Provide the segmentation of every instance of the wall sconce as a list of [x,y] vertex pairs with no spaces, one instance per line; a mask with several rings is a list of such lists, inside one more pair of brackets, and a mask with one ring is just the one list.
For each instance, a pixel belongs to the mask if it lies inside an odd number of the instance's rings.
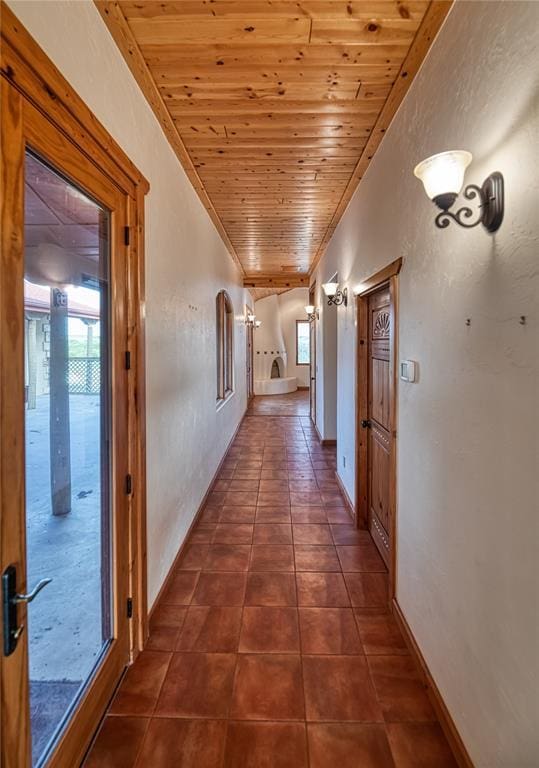
[[470,207],[464,206],[453,212],[449,210],[453,205],[462,188],[466,169],[472,160],[471,152],[457,150],[436,154],[419,163],[414,170],[414,175],[421,180],[428,196],[442,211],[435,218],[436,227],[444,229],[449,225],[451,220],[466,228],[472,228],[481,223],[490,232],[495,232],[502,223],[504,211],[504,186],[502,173],[497,172],[490,174],[480,187],[474,184],[467,185],[464,190],[464,197],[468,200],[478,199],[478,217],[476,221],[468,223],[474,212]]
[[248,326],[254,326],[256,321],[256,317],[255,315],[250,313],[251,314],[247,314],[246,318],[245,323]]
[[313,322],[319,318],[319,310],[313,305],[308,305],[304,307],[304,308],[307,314],[309,322]]
[[329,282],[321,285],[328,300],[328,305],[342,305],[347,306],[347,289],[345,288],[341,291],[338,287],[338,282]]
[[255,320],[254,325],[255,330],[261,327],[262,321],[258,320]]

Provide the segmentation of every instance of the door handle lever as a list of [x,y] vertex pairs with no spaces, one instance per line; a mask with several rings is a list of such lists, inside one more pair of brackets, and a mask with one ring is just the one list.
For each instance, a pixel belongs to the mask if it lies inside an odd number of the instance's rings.
[[16,604],[21,603],[28,603],[32,602],[42,589],[49,584],[52,580],[52,578],[46,578],[39,581],[33,589],[27,594],[22,594],[18,593],[13,597],[11,598],[11,602]]
[[32,590],[27,594],[21,594],[16,592],[16,585],[17,577],[16,566],[12,564],[6,568],[2,575],[2,603],[3,625],[3,650],[4,656],[9,656],[16,650],[18,640],[24,628],[24,624],[18,625],[17,608],[17,604],[31,602],[44,587],[53,580],[49,578],[40,580]]

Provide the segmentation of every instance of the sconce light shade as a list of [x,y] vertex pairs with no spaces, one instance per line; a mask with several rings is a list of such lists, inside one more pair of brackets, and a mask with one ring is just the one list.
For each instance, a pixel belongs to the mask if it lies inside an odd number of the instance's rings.
[[415,167],[414,174],[423,184],[428,197],[440,208],[445,211],[451,207],[462,188],[466,169],[472,160],[472,153],[462,150],[441,152],[424,160]]
[[304,307],[305,311],[308,314],[306,315],[310,315],[314,313],[315,307],[312,305],[308,305]]
[[335,296],[338,290],[338,282],[329,282],[323,284],[322,287],[327,298]]
[[256,319],[255,324],[254,322],[255,328],[259,328],[261,326],[262,322],[263,321],[257,320]]
[[248,314],[247,317],[247,321],[252,324],[253,323],[255,322],[255,315],[253,314]]

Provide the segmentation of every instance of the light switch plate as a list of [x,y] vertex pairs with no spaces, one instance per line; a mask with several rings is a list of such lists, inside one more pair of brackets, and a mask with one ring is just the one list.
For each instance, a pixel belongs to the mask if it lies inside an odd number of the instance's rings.
[[400,362],[400,379],[409,383],[412,383],[416,381],[417,367],[417,363],[414,361],[407,360]]

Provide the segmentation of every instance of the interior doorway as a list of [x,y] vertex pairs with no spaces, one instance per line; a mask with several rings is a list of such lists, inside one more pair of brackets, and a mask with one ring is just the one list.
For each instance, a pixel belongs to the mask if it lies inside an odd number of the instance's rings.
[[[247,405],[254,395],[254,336],[253,338],[254,328],[253,323],[249,322],[246,325],[246,383]],[[254,310],[246,304],[245,311],[245,317],[254,316]]]
[[364,288],[357,298],[358,338],[356,438],[357,454],[357,495],[358,525],[368,529],[389,571],[390,601],[394,596],[395,582],[396,478],[396,383],[398,304],[398,275],[402,262],[401,258],[363,284]]
[[[1,708],[2,765],[8,768],[78,765],[118,681],[145,638],[144,403],[144,346],[141,302],[143,295],[143,197],[148,185],[110,139],[105,151],[96,120],[19,24],[3,8],[2,47],[7,64],[1,81],[2,131],[2,258],[0,265],[1,464],[6,483],[0,484],[3,612],[3,650],[1,658],[1,700],[11,704]],[[28,73],[23,85],[11,83],[25,57]],[[58,95],[52,102],[40,78]]]
[[[309,398],[310,418],[316,426],[316,320],[310,322],[310,355],[309,359],[310,363],[309,392]],[[309,288],[309,305],[315,306],[316,288],[316,281]]]

